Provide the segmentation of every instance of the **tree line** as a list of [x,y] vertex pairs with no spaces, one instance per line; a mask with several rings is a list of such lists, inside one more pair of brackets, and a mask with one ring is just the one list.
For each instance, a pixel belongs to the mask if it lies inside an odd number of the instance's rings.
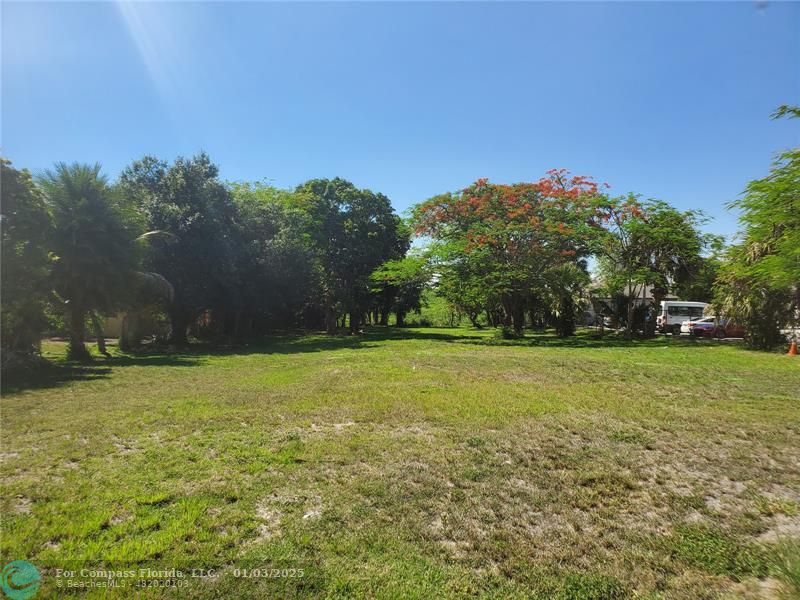
[[[497,184],[482,178],[462,190],[438,195],[413,207],[407,220],[397,215],[386,195],[357,187],[344,179],[312,179],[289,191],[258,182],[221,182],[217,167],[205,153],[168,162],[148,155],[132,163],[111,183],[96,165],[59,163],[35,177],[2,159],[2,341],[4,357],[35,356],[42,333],[59,320],[68,334],[70,359],[88,360],[87,330],[102,338],[102,317],[124,311],[127,315],[119,345],[134,348],[145,332],[141,326],[147,315],[160,314],[169,322],[166,344],[186,345],[190,328],[200,322],[208,336],[240,342],[275,329],[298,328],[357,332],[365,323],[403,325],[407,313],[420,310],[426,294],[435,293],[475,326],[502,326],[509,336],[522,335],[524,328],[553,326],[559,336],[572,335],[588,297],[613,298],[629,333],[654,334],[655,321],[634,297],[647,285],[656,301],[668,292],[714,302],[717,311],[747,324],[749,344],[764,349],[780,343],[780,328],[796,319],[800,292],[800,150],[781,153],[768,176],[751,183],[734,206],[741,210],[742,238],[726,249],[719,238],[702,233],[703,214],[631,194],[615,197],[591,178],[555,169],[533,182]],[[798,116],[798,109],[784,106],[778,116]],[[601,277],[592,281],[589,262]],[[424,242],[411,251],[414,235]]]
[[190,159],[179,158],[170,164],[149,155],[130,164],[112,185],[101,173],[99,165],[59,164],[35,178],[3,160],[3,343],[8,349],[25,353],[36,347],[49,312],[62,315],[69,332],[69,358],[87,359],[87,323],[118,311],[135,311],[153,305],[161,308],[169,322],[168,344],[186,345],[189,326],[205,315],[207,328],[221,337],[242,340],[275,328],[304,327],[332,332],[345,324],[353,331],[361,327],[367,314],[376,314],[386,323],[389,311],[403,311],[396,286],[371,279],[379,266],[404,257],[410,245],[410,230],[394,211],[386,195],[359,188],[342,179],[309,180],[290,192],[261,183],[222,183],[210,158],[202,153]]

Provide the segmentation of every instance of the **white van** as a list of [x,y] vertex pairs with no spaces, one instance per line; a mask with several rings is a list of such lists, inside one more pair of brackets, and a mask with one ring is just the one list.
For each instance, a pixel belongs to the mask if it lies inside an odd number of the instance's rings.
[[681,301],[662,301],[660,304],[660,311],[656,318],[656,325],[658,330],[663,333],[670,332],[679,336],[682,322],[702,318],[708,303],[703,302]]

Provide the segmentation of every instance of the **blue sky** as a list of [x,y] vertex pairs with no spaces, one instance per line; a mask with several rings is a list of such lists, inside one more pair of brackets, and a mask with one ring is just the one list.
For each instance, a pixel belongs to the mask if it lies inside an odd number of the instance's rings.
[[133,159],[149,153],[168,159],[205,149],[219,165],[223,179],[266,179],[287,188],[309,178],[341,176],[388,195],[399,211],[434,194],[462,187],[480,177],[506,182],[538,179],[548,168],[561,167],[611,183],[614,194],[633,191],[687,208],[702,208],[715,220],[706,228],[727,235],[736,231],[735,215],[724,209],[750,179],[765,175],[775,152],[800,142],[800,122],[770,121],[769,114],[781,103],[800,103],[800,3],[435,3],[50,3],[2,3],[2,155],[36,172],[59,160],[100,161],[112,179]]

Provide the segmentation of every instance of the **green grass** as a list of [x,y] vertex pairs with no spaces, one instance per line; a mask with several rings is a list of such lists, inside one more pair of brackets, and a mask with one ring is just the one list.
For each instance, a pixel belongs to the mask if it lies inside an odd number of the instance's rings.
[[[632,342],[612,337],[601,341],[584,332],[568,341],[541,334],[518,340],[496,340],[492,332],[461,329],[374,329],[358,337],[282,336],[253,347],[166,354],[122,355],[83,367],[62,363],[63,345],[48,343],[44,351],[57,365],[26,388],[8,389],[2,400],[2,534],[1,561],[26,558],[44,570],[41,597],[69,595],[70,589],[56,587],[55,569],[154,567],[215,570],[216,577],[187,578],[175,597],[367,597],[390,598],[472,597],[565,599],[761,597],[765,589],[791,597],[796,585],[800,490],[800,361],[783,355],[749,352],[733,344],[660,339]],[[293,577],[236,577],[243,569],[295,569]],[[94,591],[102,597],[130,597],[130,588]],[[164,589],[137,589],[145,598],[169,595]]]

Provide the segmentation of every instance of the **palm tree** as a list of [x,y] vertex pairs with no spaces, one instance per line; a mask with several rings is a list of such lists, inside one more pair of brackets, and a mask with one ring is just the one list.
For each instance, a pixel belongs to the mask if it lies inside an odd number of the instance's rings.
[[108,184],[107,180],[100,172],[100,165],[57,163],[53,169],[45,171],[38,179],[51,208],[55,225],[51,247],[56,257],[52,275],[55,291],[64,299],[69,327],[69,341],[68,358],[75,360],[90,360],[90,355],[85,344],[86,317],[93,311],[108,313],[118,308],[123,302],[138,270],[139,260],[138,232],[136,214]]

